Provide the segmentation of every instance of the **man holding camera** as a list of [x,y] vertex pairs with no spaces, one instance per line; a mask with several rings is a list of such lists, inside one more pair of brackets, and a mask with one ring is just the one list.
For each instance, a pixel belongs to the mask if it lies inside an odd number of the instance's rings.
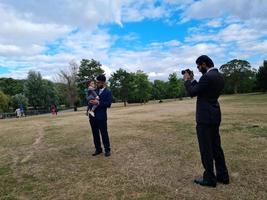
[[[203,55],[196,59],[197,69],[203,74],[198,83],[193,78],[192,73],[188,72],[188,70],[182,71],[184,82],[185,80],[185,86],[188,93],[191,97],[197,96],[196,120],[197,124],[196,128],[200,151],[202,163],[205,170],[202,178],[193,182],[202,186],[216,187],[217,182],[224,184],[229,184],[229,177],[227,168],[225,162],[224,154],[221,145],[219,130],[221,119],[221,113],[219,104],[218,99],[224,87],[224,78],[214,66],[213,62],[207,55]],[[215,161],[216,175],[215,177],[214,169],[213,160]]]

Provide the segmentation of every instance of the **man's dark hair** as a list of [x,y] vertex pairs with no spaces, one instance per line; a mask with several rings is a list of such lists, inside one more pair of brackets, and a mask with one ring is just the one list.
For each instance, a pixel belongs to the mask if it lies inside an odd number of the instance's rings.
[[208,68],[214,67],[214,64],[211,58],[210,58],[206,55],[201,55],[201,56],[197,58],[196,63],[198,65],[202,65],[204,62],[206,64]]
[[101,74],[102,75],[98,75],[96,79],[97,81],[101,81],[106,82],[106,78],[105,75]]

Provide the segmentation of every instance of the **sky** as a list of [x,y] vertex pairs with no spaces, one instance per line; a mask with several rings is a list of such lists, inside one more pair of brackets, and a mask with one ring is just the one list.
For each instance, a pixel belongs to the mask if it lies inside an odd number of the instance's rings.
[[43,1],[29,0],[0,0],[0,77],[10,77],[20,79],[26,78],[29,70],[39,71],[44,78],[56,81],[59,71],[67,69],[71,61],[79,62],[83,59],[94,59],[99,61],[108,76],[120,68],[125,69],[130,72],[141,70],[149,75],[150,80],[160,79],[167,80],[169,74],[175,72],[180,75],[180,71],[185,68],[192,68],[198,77],[195,61],[198,56],[205,54],[211,57],[217,67],[235,58],[248,60],[254,68],[258,68],[267,58],[267,0],[236,0],[232,1],[220,0],[146,0],[139,1],[131,0],[50,0]]

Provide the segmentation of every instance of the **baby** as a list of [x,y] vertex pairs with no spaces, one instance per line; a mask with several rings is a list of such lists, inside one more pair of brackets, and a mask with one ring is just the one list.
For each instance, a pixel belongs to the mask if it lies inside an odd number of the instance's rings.
[[99,106],[98,105],[94,105],[88,102],[91,100],[98,100],[100,99],[98,95],[95,90],[95,84],[93,80],[89,80],[87,83],[88,88],[86,90],[86,99],[87,103],[88,107],[87,105],[87,110],[86,114],[87,116],[90,115],[94,117],[95,117],[95,112],[94,114],[95,109]]

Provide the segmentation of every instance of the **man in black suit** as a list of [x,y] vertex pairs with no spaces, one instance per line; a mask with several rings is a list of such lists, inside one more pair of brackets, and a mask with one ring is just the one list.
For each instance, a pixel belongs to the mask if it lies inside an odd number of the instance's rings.
[[[196,127],[202,163],[205,170],[202,178],[198,180],[194,180],[194,183],[204,186],[216,187],[217,182],[225,184],[229,184],[229,177],[227,168],[225,162],[224,154],[221,145],[219,130],[221,119],[221,113],[219,104],[218,99],[224,87],[224,78],[214,66],[213,62],[207,55],[201,55],[196,61],[197,67],[199,71],[203,74],[198,83],[196,83],[188,73],[184,73],[185,86],[188,93],[191,97],[197,96],[197,104],[196,117],[197,127]],[[215,161],[216,175],[215,177],[213,161]]]
[[95,148],[95,152],[91,155],[96,156],[102,153],[103,151],[101,146],[101,142],[100,135],[101,133],[102,141],[104,146],[105,152],[105,156],[107,157],[111,155],[110,143],[109,138],[107,127],[107,108],[110,108],[112,103],[112,95],[110,90],[106,88],[106,77],[103,75],[99,75],[97,78],[97,83],[96,81],[97,87],[96,92],[99,96],[99,100],[95,99],[96,100],[91,100],[90,103],[94,105],[98,105],[96,109],[95,110],[95,116],[90,116],[89,119],[93,135],[94,142]]

